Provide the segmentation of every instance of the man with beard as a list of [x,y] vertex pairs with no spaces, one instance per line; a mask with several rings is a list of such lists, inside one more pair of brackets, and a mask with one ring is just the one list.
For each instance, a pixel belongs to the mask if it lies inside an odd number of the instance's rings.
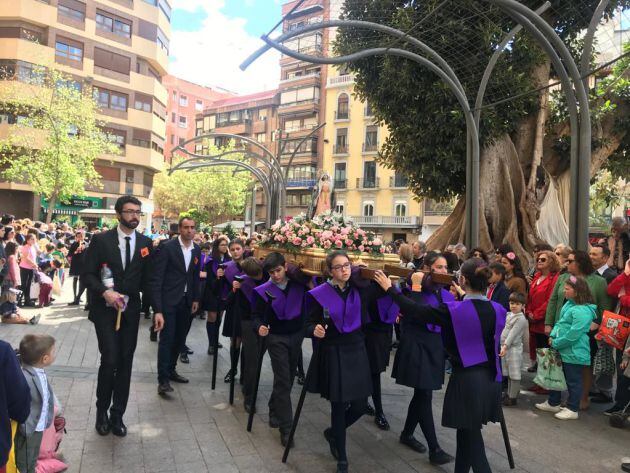
[[[140,292],[147,289],[150,272],[152,243],[150,239],[135,230],[142,215],[140,202],[136,197],[126,195],[119,198],[114,206],[119,224],[115,229],[95,234],[85,255],[82,278],[90,294],[90,304],[89,319],[94,323],[101,357],[97,385],[97,415],[95,428],[100,435],[106,435],[111,431],[115,436],[125,437],[127,430],[122,419],[126,409],[129,393],[133,358],[136,347],[141,305]],[[164,320],[156,318],[156,328],[160,330]],[[119,328],[117,324],[119,311],[121,315]]]

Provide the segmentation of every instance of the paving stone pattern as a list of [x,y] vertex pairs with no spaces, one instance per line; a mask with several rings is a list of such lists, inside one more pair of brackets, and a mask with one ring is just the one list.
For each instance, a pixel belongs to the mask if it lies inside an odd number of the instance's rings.
[[[281,462],[282,450],[278,431],[268,428],[267,404],[271,389],[272,375],[268,357],[263,365],[257,413],[251,434],[246,432],[247,415],[242,406],[242,397],[237,385],[234,407],[228,404],[228,386],[222,381],[229,364],[228,348],[220,350],[217,388],[212,392],[210,381],[212,358],[206,354],[207,344],[204,320],[195,319],[187,344],[195,351],[189,365],[180,364],[178,370],[192,381],[185,385],[174,384],[175,392],[168,400],[157,396],[157,344],[148,340],[149,321],[142,320],[136,353],[129,405],[124,419],[129,431],[127,438],[101,437],[94,431],[96,376],[99,358],[95,333],[84,309],[66,306],[71,299],[70,285],[66,283],[63,296],[48,309],[22,309],[25,315],[42,313],[42,320],[38,326],[0,325],[0,338],[16,346],[23,335],[30,332],[49,333],[57,339],[57,359],[49,374],[56,394],[64,406],[68,432],[62,444],[63,453],[72,473],[150,473],[159,472],[198,473],[333,472],[336,466],[321,432],[329,425],[329,403],[315,395],[308,395],[296,435],[295,446],[286,465]],[[558,421],[549,414],[537,412],[532,405],[543,397],[523,393],[516,408],[505,408],[517,469],[509,470],[499,425],[488,425],[483,432],[489,459],[494,472],[514,471],[520,473],[619,472],[621,460],[630,461],[630,427],[624,430],[612,429],[601,412],[608,406],[595,406],[577,421]],[[383,402],[392,430],[384,433],[366,416],[348,430],[347,448],[351,471],[357,473],[453,472],[453,464],[440,467],[431,466],[426,455],[419,455],[397,442],[413,390],[394,384],[387,371],[383,376]],[[434,394],[434,412],[439,440],[446,452],[455,453],[455,431],[439,427],[443,397],[442,390]],[[311,355],[310,340],[306,340],[303,348],[306,367]],[[297,402],[301,387],[296,384],[293,391],[294,409]],[[419,427],[416,431],[417,438],[425,442]],[[228,339],[221,342],[227,347]]]

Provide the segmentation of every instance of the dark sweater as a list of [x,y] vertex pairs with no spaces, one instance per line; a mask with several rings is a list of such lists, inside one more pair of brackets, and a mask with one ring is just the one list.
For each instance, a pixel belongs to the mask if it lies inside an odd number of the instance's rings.
[[[302,301],[302,311],[300,316],[290,320],[278,320],[270,304],[266,302],[255,292],[254,306],[252,312],[252,318],[255,332],[258,333],[258,330],[261,325],[269,325],[269,330],[271,334],[277,334],[286,335],[295,333],[303,330],[305,317],[304,316],[304,297]],[[282,292],[287,296],[292,285],[301,285],[289,279],[287,285]],[[306,288],[304,293],[306,296]]]
[[20,423],[24,423],[27,419],[29,415],[31,402],[30,390],[23,374],[16,356],[13,350],[9,344],[0,340],[0,466],[4,466],[8,459],[8,454],[11,448],[12,443],[10,419],[12,419]]

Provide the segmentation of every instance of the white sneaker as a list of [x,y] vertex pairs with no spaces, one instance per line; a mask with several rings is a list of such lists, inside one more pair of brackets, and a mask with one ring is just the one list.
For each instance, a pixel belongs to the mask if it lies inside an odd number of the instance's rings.
[[555,418],[562,420],[575,420],[579,418],[578,413],[567,408],[563,408],[562,410],[554,415]]
[[548,403],[548,401],[544,401],[546,402],[534,404],[537,409],[547,412],[558,413],[563,409],[559,406],[553,406]]

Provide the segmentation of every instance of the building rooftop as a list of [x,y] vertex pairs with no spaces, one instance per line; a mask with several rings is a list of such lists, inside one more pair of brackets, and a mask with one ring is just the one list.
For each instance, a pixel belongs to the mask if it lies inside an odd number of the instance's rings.
[[206,108],[206,110],[237,105],[242,104],[246,104],[255,101],[266,100],[274,98],[277,93],[278,93],[278,89],[274,89],[272,90],[264,91],[246,95],[235,96],[217,100],[211,103],[209,107]]

